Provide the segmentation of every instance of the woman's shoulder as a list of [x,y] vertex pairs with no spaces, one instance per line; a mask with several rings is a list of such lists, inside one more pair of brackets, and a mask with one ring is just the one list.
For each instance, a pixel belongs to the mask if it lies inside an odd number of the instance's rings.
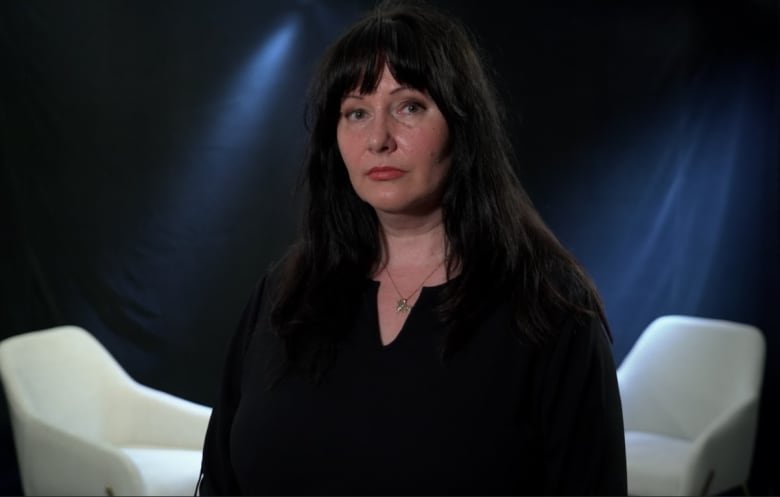
[[273,299],[275,294],[279,289],[286,276],[289,271],[290,257],[287,253],[282,256],[267,263],[255,277],[254,283],[249,296],[249,303],[259,304],[268,302]]
[[594,360],[599,364],[611,363],[613,359],[610,335],[604,319],[595,312],[591,315],[584,313],[582,314],[569,314],[561,320],[554,335],[540,347],[540,354],[548,370],[569,371],[580,368],[583,372],[592,365]]
[[274,297],[282,277],[282,271],[281,264],[277,261],[271,261],[255,278],[248,296],[246,299],[239,326],[247,337],[255,333],[262,323],[268,320]]

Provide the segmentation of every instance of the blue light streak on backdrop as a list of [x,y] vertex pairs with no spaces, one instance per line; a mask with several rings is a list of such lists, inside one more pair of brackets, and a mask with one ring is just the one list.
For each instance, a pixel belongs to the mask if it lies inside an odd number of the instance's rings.
[[165,214],[164,224],[170,229],[188,226],[195,232],[209,231],[224,221],[225,217],[221,209],[228,208],[246,184],[252,168],[262,166],[262,162],[253,159],[252,155],[258,143],[263,143],[266,134],[263,129],[267,124],[274,105],[278,105],[278,91],[288,74],[286,67],[300,23],[299,16],[293,13],[287,16],[263,42],[239,71],[219,101],[217,111],[206,117],[205,130],[193,140],[176,172],[176,176],[170,180],[169,191],[160,208]]
[[217,110],[206,117],[205,129],[191,143],[176,177],[171,185],[170,198],[175,204],[168,208],[176,222],[187,218],[187,213],[205,201],[212,202],[216,206],[223,205],[247,178],[246,167],[257,166],[256,162],[246,159],[256,144],[264,140],[265,135],[263,127],[268,121],[273,105],[278,104],[278,95],[280,87],[289,75],[286,68],[296,35],[300,28],[300,18],[293,12],[280,22],[278,27],[267,36],[241,69],[218,101]]
[[289,56],[295,36],[300,29],[300,17],[294,13],[289,15],[267,39],[239,73],[228,91],[223,104],[224,108],[206,139],[211,145],[223,150],[243,146],[251,140],[262,138],[260,127],[268,115],[269,104],[274,103],[276,99],[274,88],[285,75],[285,62],[289,60]]
[[772,219],[773,199],[777,199],[777,169],[767,166],[768,148],[773,146],[772,109],[766,105],[772,90],[764,86],[761,73],[748,65],[738,65],[709,74],[641,116],[643,121],[617,126],[595,153],[582,155],[602,168],[584,167],[572,173],[584,175],[571,190],[557,193],[562,202],[550,216],[562,239],[586,265],[601,290],[616,338],[615,357],[620,362],[643,328],[658,315],[676,313],[752,322],[765,311],[756,307],[761,305],[765,274],[776,274],[777,262],[769,247],[776,246],[777,226],[762,226],[762,219]]
[[[160,178],[161,189],[152,212],[130,246],[125,266],[107,276],[122,293],[131,314],[125,317],[134,322],[138,333],[161,337],[176,343],[175,331],[186,334],[205,309],[177,315],[164,310],[180,308],[196,309],[224,286],[221,281],[239,240],[234,226],[246,214],[248,199],[256,189],[256,181],[265,168],[272,168],[276,164],[264,164],[257,150],[268,143],[263,130],[280,105],[278,93],[288,78],[293,77],[288,69],[295,40],[301,29],[299,14],[291,13],[282,19],[241,67],[214,106],[206,114],[200,127],[167,177]],[[153,303],[159,311],[151,314],[133,312],[144,307],[131,305],[135,301]]]

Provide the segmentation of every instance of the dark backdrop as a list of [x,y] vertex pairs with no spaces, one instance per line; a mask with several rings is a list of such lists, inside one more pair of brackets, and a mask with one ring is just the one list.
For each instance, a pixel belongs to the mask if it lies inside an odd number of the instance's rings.
[[[302,97],[315,62],[326,45],[372,1],[164,1],[16,1],[0,2],[0,119],[1,337],[60,324],[77,324],[95,333],[133,377],[146,384],[207,405],[214,400],[223,349],[255,280],[293,237],[298,200],[294,193],[304,137]],[[601,288],[615,335],[614,356],[619,363],[646,325],[660,314],[684,313],[749,322],[764,330],[769,350],[751,491],[756,494],[776,493],[779,481],[769,473],[771,454],[777,445],[778,329],[780,231],[778,196],[778,7],[775,1],[681,2],[628,2],[623,6],[584,7],[579,3],[518,2],[511,13],[503,1],[438,2],[466,19],[481,40],[494,67],[522,164],[519,173],[544,217],[587,268]],[[7,414],[0,414],[0,492],[21,493]]]

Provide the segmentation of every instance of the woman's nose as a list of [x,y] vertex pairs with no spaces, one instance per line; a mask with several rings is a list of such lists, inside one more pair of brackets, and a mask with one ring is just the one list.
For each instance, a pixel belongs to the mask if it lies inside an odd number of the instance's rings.
[[396,148],[396,143],[393,135],[391,118],[382,114],[375,117],[372,121],[369,129],[368,140],[368,146],[371,151],[375,153],[386,153],[391,152]]

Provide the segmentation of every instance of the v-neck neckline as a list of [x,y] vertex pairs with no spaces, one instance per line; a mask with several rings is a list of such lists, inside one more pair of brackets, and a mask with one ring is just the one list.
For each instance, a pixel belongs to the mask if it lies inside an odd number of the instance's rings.
[[428,304],[428,300],[432,292],[437,292],[444,287],[452,282],[456,277],[437,285],[425,286],[421,287],[418,297],[414,305],[410,307],[409,312],[400,329],[396,336],[389,342],[385,345],[382,341],[381,331],[379,321],[379,312],[378,293],[381,282],[373,279],[367,279],[371,285],[370,300],[370,315],[372,342],[378,345],[379,350],[386,351],[392,350],[398,347],[399,340],[406,340],[405,336],[409,334],[410,328],[420,318],[419,313],[425,311]]

